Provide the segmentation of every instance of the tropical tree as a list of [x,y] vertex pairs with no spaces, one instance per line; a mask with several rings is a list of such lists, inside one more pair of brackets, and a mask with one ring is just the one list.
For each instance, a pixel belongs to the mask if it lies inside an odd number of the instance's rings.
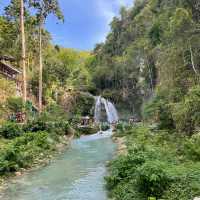
[[29,4],[31,8],[32,7],[37,10],[36,16],[39,24],[39,110],[41,113],[42,109],[42,103],[43,85],[43,66],[42,45],[42,39],[43,27],[46,19],[49,14],[54,14],[58,19],[63,21],[64,20],[64,16],[63,16],[61,11],[57,0],[29,0]]
[[33,60],[35,60],[36,54],[35,56],[36,49],[35,51],[36,41],[36,33],[38,33],[36,20],[35,16],[32,16],[28,9],[28,5],[26,0],[11,0],[9,5],[4,8],[4,15],[0,19],[0,48],[1,48],[0,52],[3,54],[9,54],[13,56],[17,61],[17,62],[21,61],[22,68],[23,72],[23,98],[25,102],[28,95],[28,80],[30,75],[29,72],[30,62],[33,66]]
[[24,0],[20,0],[20,20],[21,36],[21,43],[22,49],[21,56],[23,72],[23,99],[26,103],[27,95],[27,90],[26,73],[26,55],[25,38],[24,21]]

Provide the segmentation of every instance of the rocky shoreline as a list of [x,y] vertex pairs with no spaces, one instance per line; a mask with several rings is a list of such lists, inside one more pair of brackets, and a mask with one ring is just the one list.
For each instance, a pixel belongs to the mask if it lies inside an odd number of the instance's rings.
[[125,135],[124,137],[115,136],[117,135],[115,133],[112,138],[115,144],[116,142],[117,146],[117,155],[127,155],[127,150],[126,139]]

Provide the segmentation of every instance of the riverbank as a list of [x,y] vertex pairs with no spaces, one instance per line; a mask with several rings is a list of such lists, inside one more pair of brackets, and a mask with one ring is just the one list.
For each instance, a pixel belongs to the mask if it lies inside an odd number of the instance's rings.
[[64,135],[59,137],[59,143],[58,141],[55,145],[55,148],[50,151],[44,152],[46,151],[44,151],[38,155],[37,156],[33,161],[29,167],[25,168],[21,168],[15,172],[6,174],[6,175],[0,177],[0,193],[6,189],[8,183],[16,178],[25,175],[23,174],[31,173],[34,171],[46,166],[50,164],[57,155],[63,153],[69,146],[71,142],[75,136],[74,132],[72,132],[68,135]]
[[60,155],[56,156],[55,160],[45,167],[23,175],[18,177],[13,181],[9,183],[8,188],[4,194],[3,199],[8,200],[20,200],[24,199],[29,200],[36,200],[34,199],[43,200],[66,199],[73,199],[80,200],[84,199],[91,200],[95,199],[98,200],[107,200],[107,194],[104,185],[104,177],[106,174],[106,163],[113,158],[116,151],[116,146],[110,137],[112,132],[108,131],[103,134],[98,134],[83,136],[74,139],[71,143],[70,148]]
[[143,125],[138,125],[130,129],[122,131],[120,135],[118,131],[117,137],[119,137],[116,141],[119,146],[124,147],[124,138],[119,139],[121,135],[126,137],[127,152],[123,154],[123,151],[118,150],[119,154],[109,165],[109,175],[106,179],[109,196],[117,200],[145,200],[151,197],[152,199],[179,200],[193,200],[195,197],[200,196],[200,174],[199,170],[200,164],[200,154],[199,147],[200,135],[196,134],[191,137],[182,136],[174,132],[163,130],[155,130]]
[[[0,192],[6,189],[7,183],[13,180],[18,177],[22,176],[27,173],[31,173],[37,170],[50,164],[58,154],[63,153],[70,145],[71,141],[75,138],[86,135],[90,135],[94,134],[97,129],[95,126],[90,132],[86,134],[85,131],[77,129],[77,130],[69,126],[64,130],[60,130],[60,126],[58,130],[56,129],[58,128],[51,130],[46,139],[51,143],[53,143],[53,148],[49,150],[45,149],[42,149],[40,153],[36,155],[36,157],[30,162],[28,167],[20,168],[14,172],[12,172],[8,173],[3,176],[0,176]],[[52,138],[52,131],[56,131],[58,135],[54,135]],[[45,145],[46,141],[42,140],[41,142],[40,140],[40,144],[44,143]],[[7,143],[2,150],[7,148],[8,144]],[[21,138],[20,136],[17,140],[18,140],[22,139]],[[35,134],[37,135],[37,131]],[[20,145],[22,144],[17,144]]]
[[125,136],[121,137],[120,138],[118,134],[117,136],[115,132],[113,136],[112,137],[112,138],[114,142],[115,144],[116,142],[117,148],[117,155],[127,155],[128,151],[127,153],[126,137]]

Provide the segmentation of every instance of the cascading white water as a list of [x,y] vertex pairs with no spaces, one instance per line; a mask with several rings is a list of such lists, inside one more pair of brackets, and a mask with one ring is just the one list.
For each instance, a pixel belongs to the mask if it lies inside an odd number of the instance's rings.
[[95,97],[95,109],[94,118],[96,123],[100,122],[101,114],[101,97],[99,96],[100,97]]
[[109,115],[112,115],[108,117],[110,118],[109,119],[108,121],[112,123],[115,123],[119,121],[118,113],[115,106],[114,105],[114,104],[108,101],[107,103],[109,112]]
[[112,103],[104,98],[103,99],[100,95],[99,97],[96,97],[95,112],[95,122],[98,123],[101,121],[101,118],[102,104],[105,108],[106,113],[107,117],[107,120],[110,124],[118,122],[119,119],[117,111],[113,103]]

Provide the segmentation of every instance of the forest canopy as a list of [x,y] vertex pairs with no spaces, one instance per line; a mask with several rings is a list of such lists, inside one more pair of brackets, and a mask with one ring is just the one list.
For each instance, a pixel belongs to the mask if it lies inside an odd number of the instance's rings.
[[195,0],[180,0],[176,1],[154,0],[136,0],[133,7],[129,8],[121,7],[121,12],[119,17],[115,17],[111,23],[111,30],[106,39],[106,43],[98,44],[94,50],[94,56],[91,69],[93,76],[93,81],[96,86],[98,92],[112,99],[126,109],[131,110],[133,115],[141,117],[144,103],[151,101],[162,96],[161,104],[165,102],[175,105],[169,106],[171,115],[172,109],[189,91],[192,88],[199,84],[200,62],[200,10],[199,1]]

